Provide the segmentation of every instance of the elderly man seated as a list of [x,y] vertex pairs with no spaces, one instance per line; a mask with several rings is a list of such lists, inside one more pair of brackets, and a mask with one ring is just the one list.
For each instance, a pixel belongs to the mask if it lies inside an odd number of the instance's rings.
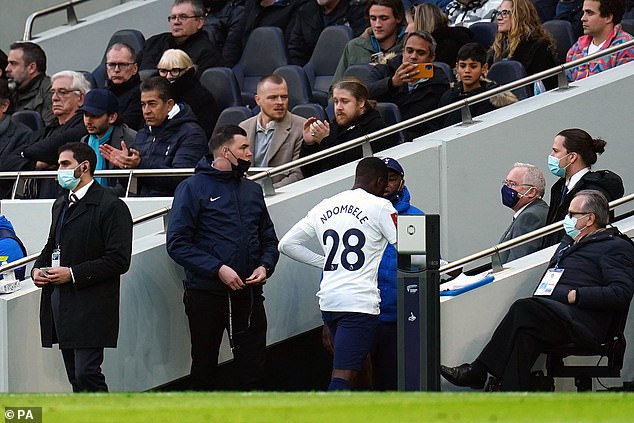
[[634,292],[634,243],[615,228],[607,228],[609,207],[604,194],[594,190],[582,190],[573,198],[564,221],[564,229],[573,241],[563,241],[551,259],[547,269],[532,297],[516,300],[494,332],[492,338],[475,361],[455,367],[441,366],[441,373],[450,382],[458,386],[467,386],[477,389],[484,387],[488,372],[501,381],[501,389],[509,391],[525,391],[530,389],[530,371],[539,354],[551,349],[570,344],[585,348],[597,347],[608,339],[611,324],[626,315]]

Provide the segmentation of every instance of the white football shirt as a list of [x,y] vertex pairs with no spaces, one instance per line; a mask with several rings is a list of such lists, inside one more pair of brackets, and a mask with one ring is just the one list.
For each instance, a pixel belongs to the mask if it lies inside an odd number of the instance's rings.
[[[396,244],[396,211],[389,201],[358,188],[340,193],[319,203],[280,240],[279,247],[280,251],[296,260],[323,268],[322,280],[317,294],[321,311],[348,312],[358,312],[379,315],[380,294],[377,285],[377,275],[382,256],[388,242],[392,244]],[[323,249],[324,256],[315,253],[302,245],[313,237],[317,238]]]

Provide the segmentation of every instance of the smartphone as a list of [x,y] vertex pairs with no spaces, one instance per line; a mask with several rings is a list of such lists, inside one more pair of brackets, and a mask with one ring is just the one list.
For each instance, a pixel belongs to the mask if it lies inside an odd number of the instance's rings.
[[46,276],[50,275],[48,273],[49,271],[52,267],[41,267],[40,269]]
[[382,52],[377,52],[379,53],[375,53],[370,56],[370,63],[373,64],[382,64],[384,61],[385,54]]
[[425,78],[429,79],[433,77],[434,73],[434,70],[433,63],[422,63],[416,65],[417,73],[411,78],[416,79],[420,79]]

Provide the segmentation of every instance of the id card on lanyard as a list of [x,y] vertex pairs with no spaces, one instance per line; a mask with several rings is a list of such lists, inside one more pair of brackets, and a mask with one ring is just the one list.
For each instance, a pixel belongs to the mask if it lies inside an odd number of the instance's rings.
[[550,296],[554,290],[562,275],[563,275],[564,269],[552,268],[547,270],[534,293],[534,295],[539,296]]

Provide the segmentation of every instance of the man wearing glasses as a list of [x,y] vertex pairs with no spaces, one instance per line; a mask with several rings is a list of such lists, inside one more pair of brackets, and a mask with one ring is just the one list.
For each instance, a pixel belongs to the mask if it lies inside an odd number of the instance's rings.
[[516,300],[494,332],[491,339],[475,361],[455,367],[441,366],[441,373],[450,382],[458,386],[466,386],[476,389],[484,388],[488,372],[501,381],[501,389],[509,391],[530,391],[530,371],[540,353],[572,344],[591,351],[608,341],[618,329],[614,324],[625,320],[634,291],[634,243],[616,228],[606,228],[609,214],[608,200],[601,192],[594,190],[582,190],[572,199],[563,226],[569,237],[559,245],[532,297]]
[[[540,169],[533,165],[522,163],[515,163],[504,181],[501,191],[502,203],[514,211],[513,220],[502,236],[499,242],[505,242],[545,226],[548,212],[548,205],[542,199],[545,189],[545,179]],[[535,252],[541,248],[541,240],[537,239],[508,250],[500,252],[501,263],[505,263]]]
[[117,98],[119,108],[117,112],[121,120],[131,128],[137,130],[143,127],[144,122],[140,105],[140,93],[139,86],[141,81],[138,72],[138,68],[136,54],[134,48],[124,43],[115,43],[108,50],[106,54],[106,68],[108,79],[106,86]]
[[199,75],[208,68],[222,65],[223,60],[218,48],[209,39],[206,32],[202,30],[205,17],[205,9],[200,0],[175,0],[168,18],[170,32],[163,33],[153,36],[147,40],[144,49],[140,69],[155,69],[164,51],[170,49],[179,49],[186,52],[197,66]]

